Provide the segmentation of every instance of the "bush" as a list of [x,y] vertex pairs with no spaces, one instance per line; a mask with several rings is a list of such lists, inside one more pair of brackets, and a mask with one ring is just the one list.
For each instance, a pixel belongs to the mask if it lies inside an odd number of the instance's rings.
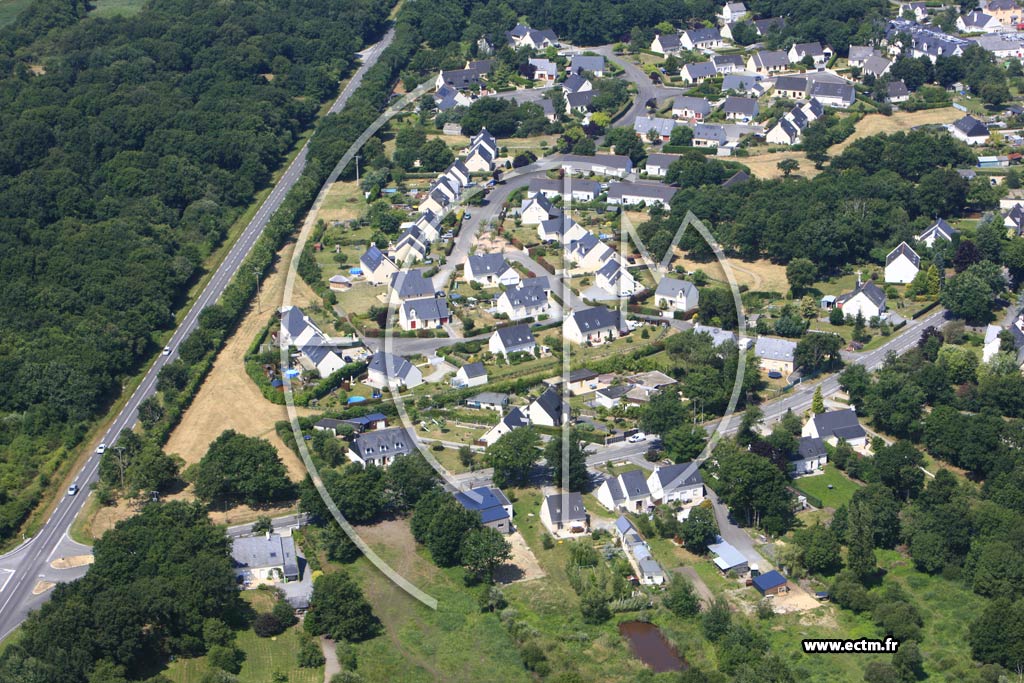
[[297,623],[297,618],[295,617],[294,610],[290,604],[285,600],[281,598],[274,606],[271,614],[281,623],[283,628],[287,628]]
[[554,548],[555,544],[554,539],[548,534],[546,533],[542,535],[541,543],[542,542],[543,549],[548,550]]
[[229,646],[217,645],[210,648],[207,653],[207,660],[210,666],[234,674],[239,673],[244,658],[244,654],[241,650]]
[[255,634],[259,637],[263,638],[272,637],[278,635],[284,631],[284,627],[279,619],[271,613],[259,613],[253,621],[252,627]]
[[299,649],[297,653],[297,663],[300,668],[316,668],[324,665],[325,661],[319,642],[311,637],[305,637],[301,639]]

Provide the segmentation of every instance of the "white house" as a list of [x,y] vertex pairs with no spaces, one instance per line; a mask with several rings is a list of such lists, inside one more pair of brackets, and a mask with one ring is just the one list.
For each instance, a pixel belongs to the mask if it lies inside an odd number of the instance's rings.
[[705,499],[705,490],[702,476],[699,470],[700,462],[691,462],[659,467],[648,477],[647,483],[653,505],[680,503],[687,506],[700,504]]
[[568,95],[568,93],[575,93],[590,92],[594,89],[591,81],[580,74],[572,74],[564,80],[561,85]]
[[273,532],[263,534],[232,539],[231,555],[233,568],[236,578],[243,586],[247,587],[268,582],[297,581],[301,578],[294,541],[291,535],[284,536]]
[[516,325],[508,327],[499,328],[493,332],[488,341],[488,348],[491,354],[508,356],[513,353],[527,353],[535,356],[536,349],[536,341],[528,325]]
[[577,223],[567,215],[563,215],[543,221],[537,225],[538,237],[542,242],[556,242],[564,244],[568,244],[584,237],[589,232]]
[[571,59],[569,69],[570,73],[577,73],[584,72],[592,74],[598,78],[604,77],[605,59],[602,55],[594,55],[574,54]]
[[633,512],[646,512],[652,505],[651,494],[643,470],[632,470],[613,477],[606,478],[596,491],[596,496],[599,502],[607,509],[614,512],[622,510]]
[[537,225],[547,220],[561,216],[562,214],[561,210],[554,206],[544,194],[538,193],[523,201],[520,211],[520,217],[523,225]]
[[396,304],[415,299],[431,298],[435,296],[432,280],[423,276],[423,269],[413,269],[395,273],[390,280],[389,303]]
[[382,467],[389,467],[397,458],[407,455],[415,450],[415,443],[413,438],[404,427],[394,427],[363,432],[353,440],[346,455],[350,461],[358,463],[364,466],[371,465]]
[[527,61],[535,69],[533,78],[535,80],[547,83],[553,83],[557,77],[558,71],[557,65],[547,59],[541,58],[532,58]]
[[583,535],[589,532],[589,518],[584,505],[581,493],[576,492],[550,494],[542,502],[539,515],[541,522],[553,536],[562,538]]
[[298,307],[291,306],[281,309],[281,325],[277,342],[282,346],[296,346],[299,353],[297,360],[301,366],[307,370],[318,372],[323,379],[347,365],[342,356],[332,344],[329,337]]
[[815,67],[820,67],[825,65],[832,56],[832,51],[824,49],[819,42],[814,42],[810,43],[794,43],[787,54],[790,63],[796,64],[802,61],[805,57],[809,56],[812,58]]
[[699,304],[699,293],[697,288],[690,282],[667,277],[663,277],[659,282],[655,292],[655,305],[660,308],[683,312],[695,311]]
[[464,491],[454,492],[455,499],[466,509],[479,514],[483,525],[495,529],[504,534],[510,534],[513,530],[512,520],[513,514],[513,505],[501,490],[495,487],[486,486]]
[[568,260],[574,264],[574,268],[580,272],[587,273],[595,273],[609,261],[617,258],[615,251],[610,247],[602,242],[593,233],[587,232],[584,236],[565,245]]
[[689,96],[679,96],[674,99],[672,107],[672,115],[678,118],[699,121],[710,115],[712,108],[710,103],[706,98]]
[[630,297],[638,290],[638,284],[632,274],[621,264],[616,260],[610,258],[597,273],[595,279],[596,286],[608,293],[620,297]]
[[389,283],[394,273],[398,272],[398,266],[377,247],[375,243],[371,243],[367,250],[360,258],[360,266],[364,279],[374,285],[383,285]]
[[710,61],[685,64],[680,71],[681,80],[685,83],[690,84],[699,84],[718,75],[715,65]]
[[944,219],[940,218],[920,234],[914,238],[931,249],[937,240],[943,240],[947,242],[952,242],[954,237],[959,234],[958,230],[954,228],[947,222]]
[[516,429],[528,426],[530,421],[519,407],[515,407],[506,414],[502,418],[497,424],[482,435],[480,440],[488,446],[492,445],[500,439],[504,435]]
[[511,320],[516,321],[531,318],[535,319],[540,315],[548,313],[551,309],[547,290],[537,285],[521,285],[504,290],[498,298],[495,307],[498,313],[503,313]]
[[413,388],[423,383],[422,372],[403,357],[384,352],[376,352],[371,357],[367,367],[367,377],[365,384],[380,389],[389,388]]
[[598,175],[623,178],[633,171],[633,165],[630,157],[624,155],[606,154],[598,154],[593,156],[579,155],[563,155],[561,163],[562,168],[575,174],[581,174],[589,170]]
[[748,9],[743,2],[726,2],[719,16],[724,24],[729,24],[737,22],[747,17],[749,13]]
[[681,155],[657,153],[650,153],[647,158],[645,169],[648,176],[659,177],[664,177],[667,173],[670,166],[673,162],[681,158]]
[[614,182],[609,185],[607,196],[607,203],[611,205],[641,205],[650,206],[659,205],[663,207],[668,207],[678,188],[660,183],[652,182]]
[[682,50],[682,46],[679,35],[675,34],[663,35],[657,33],[652,42],[650,48],[651,51],[662,55],[677,54]]
[[1002,24],[994,17],[980,10],[976,10],[965,14],[960,15],[956,20],[956,25],[959,31],[963,33],[992,33],[1002,30]]
[[761,50],[751,55],[747,61],[747,70],[759,74],[773,74],[781,72],[789,68],[790,62],[786,52],[778,51]]
[[907,284],[912,281],[920,269],[920,257],[906,242],[902,242],[887,255],[884,276],[885,283]]
[[862,68],[868,58],[878,56],[880,58],[881,54],[877,48],[869,46],[850,45],[848,55],[848,65],[851,67]]
[[560,427],[569,415],[569,405],[563,401],[560,391],[550,386],[535,400],[528,405],[525,413],[531,424],[550,427]]
[[464,277],[467,282],[477,282],[486,287],[495,287],[499,286],[514,287],[520,283],[521,279],[516,270],[509,265],[501,254],[477,254],[468,256],[464,269]]
[[624,396],[630,391],[632,387],[626,384],[618,384],[605,387],[597,390],[594,397],[593,402],[598,406],[610,410],[621,404]]
[[406,331],[410,331],[420,329],[439,328],[448,323],[450,315],[445,298],[436,297],[404,301],[399,310],[399,323],[401,328]]
[[469,149],[463,161],[467,168],[472,172],[490,172],[494,170],[494,161],[497,154],[490,151],[487,147],[481,146],[474,146]]
[[468,363],[459,368],[452,381],[452,386],[458,388],[464,388],[485,385],[488,380],[487,372],[484,366],[481,362]]
[[760,112],[759,106],[756,98],[752,98],[729,96],[724,101],[721,108],[728,120],[752,121],[756,119]]
[[811,473],[822,469],[827,462],[827,450],[822,439],[810,436],[806,436],[799,439],[798,450],[788,458],[794,475]]
[[506,34],[509,44],[516,48],[525,47],[540,49],[559,45],[557,37],[553,31],[549,29],[538,30],[522,24],[517,24],[513,29]]
[[868,281],[861,284],[853,291],[842,295],[836,299],[836,306],[840,308],[845,315],[856,317],[858,312],[867,320],[873,317],[880,317],[886,310],[886,297],[884,291],[872,282]]
[[823,105],[841,109],[845,109],[852,105],[856,100],[856,92],[855,88],[852,84],[844,83],[836,83],[820,81],[815,81],[811,86],[809,92],[809,96],[817,100]]
[[813,437],[835,446],[841,439],[854,447],[864,447],[867,443],[867,433],[860,424],[856,414],[852,408],[813,414],[802,428],[801,437]]
[[989,135],[989,130],[985,124],[971,116],[967,115],[958,120],[949,126],[949,131],[955,138],[973,146],[982,145],[988,141]]
[[563,323],[563,335],[571,341],[578,344],[588,343],[593,344],[599,344],[605,341],[617,339],[621,334],[621,323],[619,313],[602,306],[596,306],[591,308],[573,310]]
[[722,47],[724,43],[720,32],[718,28],[706,28],[702,28],[684,31],[679,38],[681,46],[685,49],[690,50],[707,50]]

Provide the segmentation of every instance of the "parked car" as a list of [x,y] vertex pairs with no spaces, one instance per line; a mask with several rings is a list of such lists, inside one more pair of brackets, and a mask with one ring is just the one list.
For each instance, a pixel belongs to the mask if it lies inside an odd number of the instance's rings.
[[628,437],[627,441],[630,443],[637,443],[642,442],[646,440],[646,434],[642,433],[638,433]]

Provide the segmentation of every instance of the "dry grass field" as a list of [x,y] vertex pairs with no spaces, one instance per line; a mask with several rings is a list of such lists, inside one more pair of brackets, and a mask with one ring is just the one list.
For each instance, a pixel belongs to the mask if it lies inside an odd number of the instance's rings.
[[844,141],[831,147],[828,152],[832,156],[839,154],[847,147],[858,139],[882,133],[889,134],[901,131],[907,131],[916,126],[931,124],[943,124],[950,123],[962,117],[963,113],[950,107],[912,112],[896,112],[889,116],[878,114],[871,114],[866,116],[858,122],[854,133]]
[[778,167],[778,163],[784,159],[796,159],[800,167],[793,174],[810,178],[821,172],[815,168],[813,163],[807,159],[804,153],[799,151],[783,151],[781,152],[769,153],[746,157],[737,157],[736,160],[750,168],[752,174],[761,179],[771,179],[780,177],[784,174]]

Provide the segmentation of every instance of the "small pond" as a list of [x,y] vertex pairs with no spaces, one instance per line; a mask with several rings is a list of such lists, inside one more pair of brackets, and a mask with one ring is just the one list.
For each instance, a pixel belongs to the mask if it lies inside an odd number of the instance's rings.
[[684,670],[687,666],[685,662],[665,638],[658,627],[649,623],[638,621],[621,622],[618,627],[620,634],[627,640],[634,655],[642,661],[656,673]]

